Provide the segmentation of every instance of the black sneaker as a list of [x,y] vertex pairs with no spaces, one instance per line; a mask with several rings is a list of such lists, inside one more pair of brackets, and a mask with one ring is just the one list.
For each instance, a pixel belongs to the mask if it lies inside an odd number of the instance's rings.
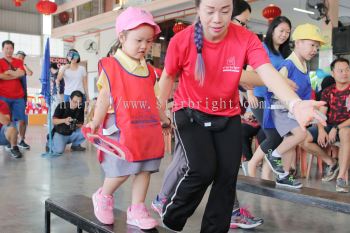
[[24,140],[20,140],[22,141],[18,144],[18,148],[19,146],[21,149],[25,149],[29,150],[30,148],[31,147],[27,144],[26,144]]
[[265,158],[266,162],[267,162],[274,173],[279,175],[283,175],[284,173],[284,171],[282,163],[282,159],[277,157],[272,156],[272,150],[269,150],[267,154],[265,154]]
[[322,177],[322,181],[328,182],[334,179],[338,175],[339,171],[339,164],[337,161],[336,164],[332,166],[330,165],[327,166],[325,175]]
[[13,146],[10,150],[9,152],[12,157],[15,158],[21,158],[22,156],[22,154],[19,149],[18,146]]
[[5,151],[10,152],[11,150],[11,145],[9,144],[5,146],[4,147]]
[[294,178],[295,177],[289,174],[289,175],[285,176],[287,177],[281,178],[277,177],[276,182],[277,185],[286,187],[298,189],[302,188],[302,183]]
[[71,151],[84,151],[87,149],[81,146],[82,145],[75,146],[72,145],[71,147]]

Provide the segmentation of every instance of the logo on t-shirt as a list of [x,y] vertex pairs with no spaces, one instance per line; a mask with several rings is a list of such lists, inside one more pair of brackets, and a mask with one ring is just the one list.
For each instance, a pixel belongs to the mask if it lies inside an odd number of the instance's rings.
[[231,57],[227,59],[226,66],[223,66],[223,72],[233,72],[237,73],[240,72],[241,68],[242,67],[236,66],[235,57]]

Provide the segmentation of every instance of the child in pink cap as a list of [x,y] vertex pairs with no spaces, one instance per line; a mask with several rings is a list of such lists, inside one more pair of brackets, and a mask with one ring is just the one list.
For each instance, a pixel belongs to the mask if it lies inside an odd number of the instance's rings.
[[117,50],[114,56],[101,59],[99,65],[101,72],[97,85],[99,90],[96,107],[93,120],[86,125],[94,134],[102,124],[101,137],[112,139],[126,151],[129,156],[124,160],[112,154],[104,153],[101,159],[101,165],[105,174],[103,186],[92,195],[95,215],[99,221],[105,224],[113,224],[114,220],[113,210],[114,204],[113,194],[130,176],[134,175],[132,186],[132,202],[127,211],[127,223],[143,229],[152,229],[158,225],[157,221],[151,217],[144,203],[149,185],[151,173],[158,171],[164,152],[164,143],[162,131],[171,129],[171,120],[157,110],[157,101],[153,90],[156,79],[153,68],[146,63],[144,57],[149,50],[156,35],[160,34],[160,29],[149,12],[138,8],[129,7],[116,18],[116,34],[118,41]]

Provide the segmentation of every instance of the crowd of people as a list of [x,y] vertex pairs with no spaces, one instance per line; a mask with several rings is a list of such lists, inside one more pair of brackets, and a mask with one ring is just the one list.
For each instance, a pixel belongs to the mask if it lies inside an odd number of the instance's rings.
[[[62,154],[69,143],[72,151],[82,151],[86,150],[81,145],[85,140],[80,130],[84,122],[84,105],[86,101],[87,91],[87,77],[85,67],[78,65],[80,59],[80,55],[74,48],[68,52],[67,57],[68,64],[62,67],[59,72],[57,63],[52,63],[50,68],[52,87],[51,93],[52,99],[52,112],[54,129],[50,132],[53,138],[52,149],[49,143],[46,144],[46,151],[52,150],[54,154]],[[2,41],[2,52],[4,57],[0,59],[0,124],[1,131],[0,138],[0,142],[13,158],[21,158],[24,152],[19,149],[29,150],[30,146],[25,141],[26,130],[28,123],[28,117],[25,112],[27,101],[27,76],[32,76],[33,72],[25,63],[26,52],[19,51],[14,55],[15,44],[9,40]]]
[[[161,159],[164,155],[164,136],[173,132],[175,140],[173,158],[164,175],[161,189],[150,205],[160,216],[164,226],[174,231],[182,231],[189,217],[193,214],[210,186],[209,196],[204,213],[200,233],[226,232],[231,228],[255,228],[263,223],[263,218],[254,217],[246,208],[241,208],[237,198],[236,183],[241,161],[246,175],[257,177],[257,167],[262,166],[261,179],[271,179],[272,172],[277,185],[293,188],[302,188],[302,184],[295,176],[295,159],[297,146],[319,157],[328,165],[322,181],[326,182],[336,179],[336,192],[349,192],[348,177],[350,150],[350,74],[349,61],[344,58],[336,58],[330,65],[331,77],[324,80],[318,101],[313,100],[307,63],[317,54],[321,45],[325,43],[319,28],[311,24],[298,25],[293,32],[290,20],[284,16],[277,17],[270,23],[263,43],[247,27],[252,9],[246,1],[218,0],[195,0],[198,17],[196,22],[174,36],[168,46],[162,74],[146,61],[145,57],[160,29],[149,12],[139,8],[129,7],[116,18],[116,33],[117,43],[104,58],[99,61],[98,95],[94,112],[88,120],[84,119],[85,104],[90,100],[87,87],[87,74],[84,67],[79,65],[80,53],[72,48],[67,55],[68,64],[59,67],[55,64],[51,65],[54,107],[53,116],[52,146],[48,143],[45,150],[63,154],[67,144],[71,144],[71,151],[85,151],[81,144],[87,139],[101,148],[97,154],[105,175],[103,183],[92,196],[95,216],[103,224],[113,224],[114,193],[129,177],[133,177],[131,203],[127,210],[127,223],[143,229],[153,229],[159,222],[150,215],[145,202],[151,175],[159,170]],[[17,52],[17,58],[13,57],[14,45],[12,41],[3,41],[2,46],[4,58],[0,60],[0,141],[14,158],[19,158],[23,155],[19,148],[31,148],[25,142],[26,117],[24,113],[26,93],[26,77],[33,73],[23,62],[26,55],[21,51]],[[148,107],[127,108],[126,101],[142,101]],[[168,99],[173,95],[173,115],[168,117],[166,113]],[[340,147],[337,157],[330,156],[327,151],[333,145]],[[252,150],[253,138],[257,138],[256,149]],[[156,96],[154,88],[156,81],[159,85]],[[294,41],[294,49],[290,49],[290,41]],[[175,79],[179,84],[174,88]]]

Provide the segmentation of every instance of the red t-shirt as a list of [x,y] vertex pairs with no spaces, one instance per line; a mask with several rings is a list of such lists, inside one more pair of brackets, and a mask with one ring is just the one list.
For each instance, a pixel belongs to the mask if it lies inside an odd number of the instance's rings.
[[327,104],[328,109],[327,114],[327,122],[332,125],[337,125],[349,119],[350,119],[350,84],[346,89],[342,90],[338,90],[335,83],[322,91],[321,98],[321,100],[326,102]]
[[[2,100],[0,100],[0,114],[6,115],[10,115],[10,110],[6,102]],[[2,128],[2,124],[0,122],[0,129]]]
[[[4,80],[0,79],[0,96],[2,97],[15,99],[24,97],[24,93],[23,88],[21,84],[20,79],[8,80]],[[23,61],[19,59],[13,58],[12,59],[11,64],[15,69],[19,69],[24,70],[23,63]],[[11,68],[4,58],[0,59],[0,73],[3,73],[8,70],[11,70]]]
[[176,111],[184,107],[188,107],[202,111],[213,115],[232,116],[240,114],[238,86],[243,66],[247,64],[251,65],[254,69],[262,65],[270,62],[265,50],[258,38],[255,34],[240,26],[235,25],[231,23],[228,28],[228,32],[226,36],[222,41],[215,43],[210,42],[204,39],[202,53],[205,65],[205,81],[203,86],[199,86],[199,82],[195,80],[195,71],[197,55],[196,47],[194,41],[194,26],[192,25],[175,35],[170,41],[167,52],[165,62],[165,68],[168,74],[172,76],[179,74],[179,85],[174,95],[174,106],[173,110]]

